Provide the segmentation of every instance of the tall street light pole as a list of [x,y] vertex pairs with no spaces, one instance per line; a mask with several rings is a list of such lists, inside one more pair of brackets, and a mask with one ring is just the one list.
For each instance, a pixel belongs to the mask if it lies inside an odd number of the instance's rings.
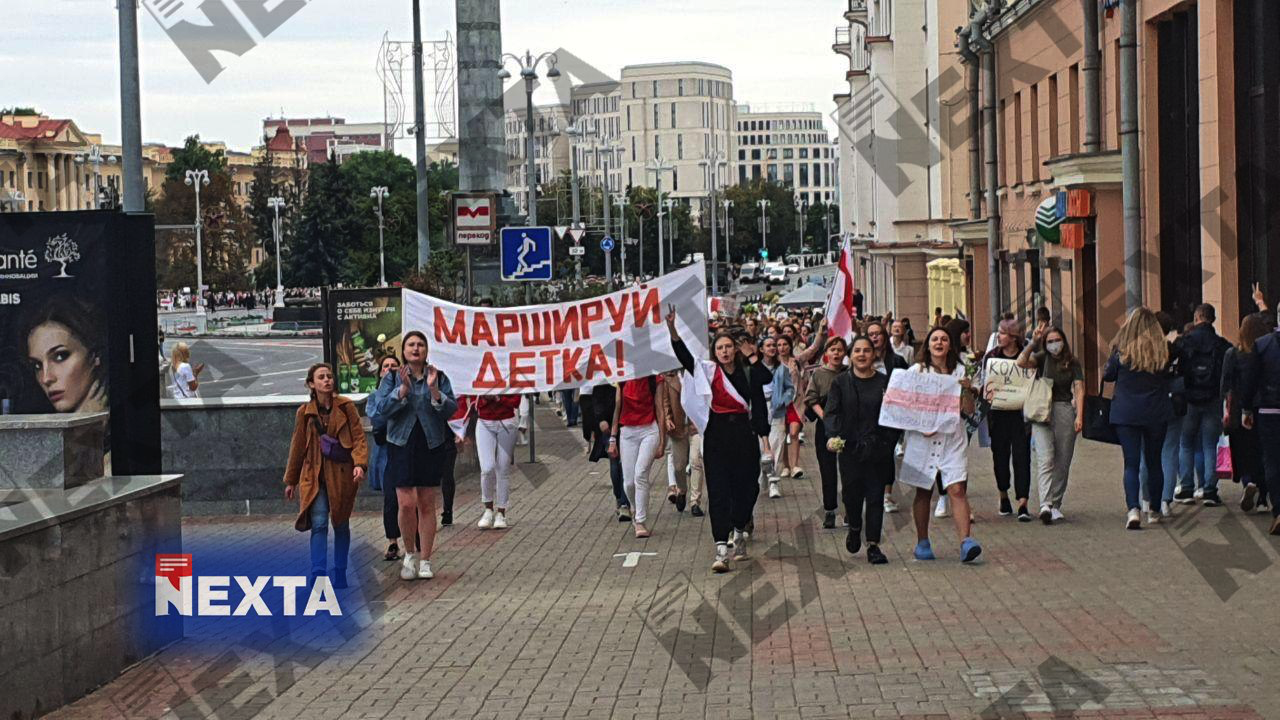
[[677,265],[676,255],[674,249],[675,234],[674,209],[675,201],[668,197],[664,202],[665,211],[668,227],[667,237],[668,249],[668,255],[673,265]]
[[414,68],[413,73],[415,92],[415,124],[413,130],[415,137],[416,153],[417,227],[417,257],[419,269],[424,269],[428,265],[430,252],[429,235],[429,213],[428,170],[426,142],[425,97],[423,73],[423,48],[420,9],[420,0],[413,0],[412,6],[413,16],[413,56]]
[[[611,188],[610,177],[610,161],[612,154],[621,146],[615,142],[607,142],[596,147],[597,162],[601,167],[603,175],[603,188],[602,192],[604,219],[605,235],[612,236],[611,213],[611,208],[613,201],[610,195]],[[613,288],[612,252],[605,252],[605,265],[608,287]],[[623,245],[623,250],[625,254],[625,232],[616,239],[615,245]],[[604,154],[604,161],[602,164],[599,159],[602,150]]]
[[384,186],[375,186],[371,188],[370,197],[376,200],[376,213],[378,218],[379,240],[380,278],[380,287],[387,287],[385,269],[384,224],[383,200],[389,195],[389,189]]
[[720,167],[726,165],[723,153],[717,150],[698,163],[708,172],[707,180],[709,213],[711,221],[711,286],[713,295],[719,295],[718,274],[718,242],[717,233],[719,204],[716,198],[718,187],[718,172]]
[[617,206],[619,214],[620,236],[618,243],[620,246],[620,281],[625,286],[627,279],[626,252],[627,238],[625,209],[627,205],[626,196],[622,193],[618,193],[613,202]]
[[282,280],[281,233],[281,226],[280,211],[285,203],[284,198],[276,196],[268,199],[268,204],[274,211],[273,231],[275,246],[275,259],[277,279],[277,283],[275,307],[284,307],[284,290]]
[[200,200],[201,187],[210,185],[210,178],[207,170],[186,170],[184,183],[194,189],[196,209],[194,226],[196,242],[196,260],[197,280],[196,299],[197,297],[196,313],[201,316],[205,314],[203,294],[202,257],[202,222]]
[[[647,170],[655,174],[656,178],[656,198],[659,208],[657,215],[659,263],[658,276],[665,274],[665,255],[663,242],[662,217],[661,205],[663,200],[662,195],[662,173],[674,169],[674,166],[665,162],[661,155],[659,155],[647,165]],[[643,248],[643,235],[641,241]]]
[[761,212],[760,219],[760,226],[762,242],[761,247],[762,251],[761,258],[763,260],[767,259],[767,243],[768,221],[767,211],[771,201],[762,198],[758,203]]
[[[570,138],[572,199],[573,226],[575,230],[581,226],[579,179],[579,148],[583,146],[582,140],[596,134],[588,129],[581,119],[577,123],[566,128],[565,132]],[[581,284],[581,256],[575,256],[575,280]]]
[[142,155],[139,68],[139,50],[137,28],[137,3],[130,0],[117,2],[118,16],[119,56],[122,146],[123,211],[127,213],[140,213],[145,211],[145,194],[142,164]]
[[730,217],[730,210],[734,204],[732,200],[726,199],[722,201],[724,211],[725,233],[725,241],[726,245],[725,256],[725,261],[727,268],[731,268],[732,263],[731,256],[731,248],[730,243],[732,231]]

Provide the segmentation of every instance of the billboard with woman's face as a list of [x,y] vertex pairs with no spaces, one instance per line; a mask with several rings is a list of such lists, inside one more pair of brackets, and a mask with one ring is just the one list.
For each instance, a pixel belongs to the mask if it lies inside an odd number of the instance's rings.
[[107,359],[108,325],[103,311],[107,296],[105,224],[91,220],[84,222],[42,223],[0,235],[0,378],[0,412],[20,414],[101,412],[110,409]]

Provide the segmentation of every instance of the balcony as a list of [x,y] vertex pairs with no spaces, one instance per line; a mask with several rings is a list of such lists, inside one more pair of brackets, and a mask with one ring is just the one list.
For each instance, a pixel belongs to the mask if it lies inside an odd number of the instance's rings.
[[893,0],[871,0],[867,28],[867,42],[887,42],[891,39],[893,24]]
[[835,53],[843,55],[852,59],[851,38],[850,28],[847,26],[837,26],[835,29],[835,36],[832,48]]
[[868,13],[867,0],[848,0],[848,9],[844,15],[846,20],[850,22],[866,25],[868,18]]

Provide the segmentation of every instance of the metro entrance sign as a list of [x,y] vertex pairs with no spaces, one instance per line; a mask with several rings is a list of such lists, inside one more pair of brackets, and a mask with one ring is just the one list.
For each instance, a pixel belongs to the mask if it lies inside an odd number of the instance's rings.
[[491,245],[493,238],[493,233],[496,227],[496,195],[489,193],[453,193],[452,197],[455,243],[459,245]]

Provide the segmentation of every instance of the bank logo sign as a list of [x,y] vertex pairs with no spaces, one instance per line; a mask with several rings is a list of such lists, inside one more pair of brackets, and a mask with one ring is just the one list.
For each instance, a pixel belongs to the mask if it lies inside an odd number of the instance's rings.
[[336,617],[343,614],[330,580],[324,576],[317,577],[312,584],[308,576],[195,576],[192,554],[157,554],[155,560],[155,616],[168,616],[171,610],[182,616],[218,617],[271,616],[298,616],[299,591],[311,586],[301,613],[307,617],[323,613]]

